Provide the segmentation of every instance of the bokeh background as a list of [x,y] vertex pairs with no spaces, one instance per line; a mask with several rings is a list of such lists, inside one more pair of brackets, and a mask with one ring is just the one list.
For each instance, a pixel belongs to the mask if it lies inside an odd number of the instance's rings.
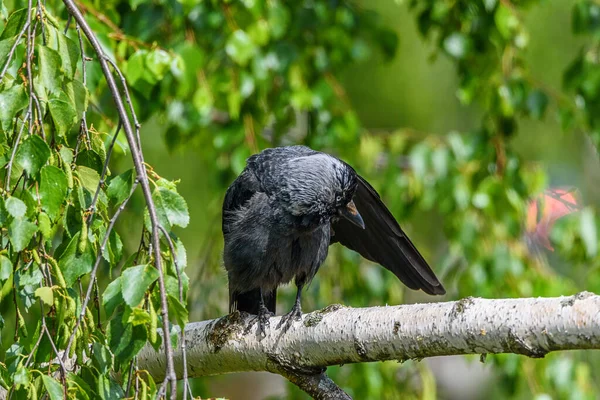
[[[221,205],[224,193],[251,154],[270,146],[300,143],[340,156],[373,184],[443,282],[448,295],[436,298],[406,289],[391,273],[336,244],[302,300],[305,313],[335,303],[356,307],[451,300],[469,296],[494,298],[571,295],[581,291],[600,292],[597,220],[600,168],[598,153],[600,109],[600,4],[582,0],[411,0],[301,0],[290,2],[275,0],[84,0],[79,3],[110,57],[121,66],[132,91],[132,99],[141,123],[145,159],[157,174],[178,182],[178,192],[186,199],[191,219],[188,228],[175,230],[187,249],[188,305],[192,322],[227,314],[227,280],[222,266]],[[595,352],[564,352],[534,360],[514,355],[488,355],[484,363],[477,357],[453,357],[329,367],[329,375],[356,399],[595,399],[600,397],[600,356]],[[194,379],[194,395],[240,399],[307,398],[279,376],[254,373]],[[92,107],[87,119],[98,132],[112,132],[115,113],[97,63],[87,63]],[[133,252],[139,241],[144,202],[135,196],[117,228],[127,247]],[[124,138],[120,136],[111,167],[113,175],[132,167]],[[285,310],[292,306],[295,287],[281,288],[278,309]],[[47,7],[66,20],[62,2],[48,0]],[[4,0],[4,11],[24,7],[26,2]]]
[[[252,76],[261,67],[233,65],[234,72],[217,70],[227,65],[219,40],[206,49],[204,45],[216,33],[195,28],[196,42],[188,52],[202,56],[205,77],[198,77],[192,104],[169,105],[169,110],[150,116],[142,129],[147,160],[162,176],[181,180],[179,190],[188,202],[192,223],[179,233],[188,250],[191,320],[214,318],[227,313],[227,283],[221,262],[220,208],[225,189],[243,166],[243,159],[252,152],[273,145],[303,143],[342,156],[372,182],[449,289],[445,298],[434,298],[405,289],[391,273],[336,245],[304,297],[303,308],[307,312],[335,302],[354,307],[450,300],[468,296],[500,297],[569,295],[582,290],[598,291],[596,250],[586,248],[581,211],[564,218],[552,231],[553,251],[531,243],[526,224],[527,203],[546,189],[564,188],[577,194],[577,200],[594,222],[600,167],[590,127],[577,100],[577,92],[565,86],[565,73],[596,39],[574,33],[574,1],[555,0],[539,2],[374,1],[302,1],[293,6],[280,4],[292,13],[289,30],[259,51],[264,59],[281,43],[292,42],[301,60],[300,72],[308,93],[299,93],[293,82],[282,83],[283,99],[254,99],[259,88],[241,101],[240,116],[229,122],[226,93],[210,75],[222,73],[243,81],[244,71]],[[511,355],[489,356],[483,365],[477,357],[447,357],[408,362],[355,365],[329,368],[331,377],[356,398],[475,399],[591,399],[600,396],[599,356],[591,351],[549,355],[541,361]],[[469,55],[458,59],[447,51],[440,31],[423,36],[418,23],[421,8],[449,8],[454,17],[444,22],[463,32],[470,14],[485,13],[489,5],[490,25],[498,24],[499,7],[506,7],[518,20],[518,31],[528,43],[523,48],[513,45],[519,38],[480,52],[474,47]],[[195,380],[198,394],[235,398],[306,398],[280,377],[265,373],[251,373]],[[503,132],[493,120],[500,114],[491,93],[522,79],[527,91],[539,90],[547,96],[547,103],[537,117],[526,97],[507,118],[514,121],[514,132]],[[204,78],[219,92],[208,103],[224,114],[207,124],[184,121],[190,108],[197,112]],[[213,12],[228,21],[246,14],[244,7],[252,2],[194,6],[201,17]],[[328,22],[292,20],[318,4],[328,10]],[[502,141],[509,160],[504,175],[495,172],[497,138]],[[279,310],[290,308],[295,288],[280,289]],[[467,95],[464,82],[469,73],[483,80]],[[277,79],[294,80],[295,59],[290,65]],[[282,116],[280,127],[267,117],[275,110],[294,114]],[[247,28],[268,14],[264,11],[241,23]],[[520,71],[508,73],[502,70],[508,56]],[[350,26],[345,26],[339,10],[347,10]],[[487,197],[490,204],[481,208],[476,197]],[[311,33],[292,32],[296,24]],[[374,21],[361,26],[365,13]],[[243,92],[247,83],[239,82],[237,89]],[[318,65],[320,56],[326,59],[324,68]]]

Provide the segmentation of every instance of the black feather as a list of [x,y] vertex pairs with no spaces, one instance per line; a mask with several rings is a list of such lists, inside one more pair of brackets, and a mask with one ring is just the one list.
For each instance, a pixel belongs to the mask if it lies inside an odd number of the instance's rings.
[[[260,295],[260,289],[254,289],[249,291],[241,293],[237,292],[230,293],[229,307],[229,312],[238,311],[244,311],[255,315],[259,313]],[[276,311],[276,290],[271,290],[263,294],[264,303],[266,307],[270,312],[275,313]]]
[[379,195],[371,185],[358,175],[358,186],[353,199],[357,209],[361,215],[365,224],[365,230],[344,219],[340,219],[332,224],[333,235],[332,243],[339,242],[345,246],[360,253],[363,257],[380,264],[395,274],[408,287],[416,290],[421,289],[429,294],[436,295],[445,294],[445,290],[425,260],[408,237],[402,230],[394,217],[382,201]]
[[[294,279],[298,288],[296,304],[289,315],[299,315],[301,290],[314,276],[326,257],[330,243],[338,242],[358,252],[366,258],[382,265],[393,272],[402,282],[412,289],[421,289],[430,294],[444,294],[445,290],[427,263],[400,227],[375,190],[347,164],[336,158],[299,145],[266,150],[249,158],[245,169],[229,187],[224,198],[222,228],[225,240],[224,263],[229,277],[230,311],[238,310],[265,316],[265,310],[275,313],[276,293],[277,287]],[[349,206],[352,198],[366,226],[364,230],[344,219],[338,219]],[[261,290],[265,307],[261,308]],[[262,325],[266,318],[259,318]]]

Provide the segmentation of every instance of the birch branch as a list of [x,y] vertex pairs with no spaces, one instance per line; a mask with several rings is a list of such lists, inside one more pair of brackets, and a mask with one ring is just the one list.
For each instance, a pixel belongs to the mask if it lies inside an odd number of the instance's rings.
[[[260,340],[255,319],[247,314],[234,313],[219,319],[187,324],[185,331],[189,378],[245,371],[268,371],[282,374],[281,370],[297,372],[301,375],[318,375],[327,366],[354,363],[393,360],[402,361],[442,355],[512,353],[538,358],[552,351],[583,349],[600,349],[600,297],[586,291],[570,297],[507,299],[496,300],[476,298],[466,298],[460,301],[357,309],[334,305],[302,316],[302,320],[294,323],[285,334],[276,328],[281,317],[271,318],[266,337]],[[158,381],[164,379],[165,365],[164,351],[159,353],[147,345],[138,356],[139,368],[147,370]],[[175,365],[180,366],[181,352],[177,352]],[[183,373],[180,367],[175,372],[180,379]]]

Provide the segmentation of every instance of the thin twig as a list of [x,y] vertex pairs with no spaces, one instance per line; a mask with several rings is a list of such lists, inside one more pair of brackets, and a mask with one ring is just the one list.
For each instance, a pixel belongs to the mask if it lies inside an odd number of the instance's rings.
[[125,398],[129,398],[130,397],[129,395],[131,387],[132,382],[132,378],[134,370],[134,359],[132,359],[130,363],[129,374],[126,388],[125,397]]
[[8,69],[14,55],[16,49],[18,45],[23,34],[29,29],[30,25],[30,18],[23,27],[19,34],[17,36],[14,43],[6,57],[6,61],[3,68],[1,73],[0,74],[0,81],[2,81]]
[[176,271],[178,280],[179,298],[180,302],[183,302],[183,289],[179,267],[177,259],[177,254],[175,250],[174,246],[169,234],[163,226],[159,224],[159,228],[163,234],[168,244],[170,251],[172,255],[174,264]]
[[13,145],[11,156],[7,165],[7,170],[5,186],[5,190],[9,192],[10,186],[10,179],[12,170],[12,166],[17,149],[21,139],[25,124],[29,118],[29,110],[25,116],[20,129],[17,137]]
[[[31,23],[27,30],[27,39],[26,62],[27,78],[28,82],[29,94],[28,113],[30,117],[30,120],[28,128],[28,133],[31,135],[33,132],[33,111],[32,109],[33,105],[33,101],[34,87],[32,70],[31,66],[31,62],[33,57],[35,36],[37,27],[38,21],[36,21],[32,30]],[[32,0],[28,0],[28,21],[32,20],[31,19],[32,9]]]
[[[168,305],[160,250],[159,223],[146,171],[143,162],[142,150],[130,125],[128,116],[115,81],[108,64],[106,56],[93,31],[87,23],[81,12],[73,0],[63,0],[66,8],[80,26],[98,57],[99,62],[119,115],[123,123],[125,132],[132,155],[133,162],[140,182],[148,210],[152,229],[152,237],[155,265],[159,274],[158,278],[161,302],[161,313],[164,332],[169,332]],[[170,397],[175,400],[177,391],[177,380],[174,367],[173,350],[170,341],[166,339],[165,343],[166,367],[166,377],[171,385]]]
[[[86,61],[86,59],[82,37],[79,26],[79,24],[76,24],[76,29],[78,37],[80,47],[82,70],[82,77],[83,85],[86,86],[87,84]],[[91,146],[89,132],[87,127],[86,110],[84,109],[82,114],[81,125],[80,129],[83,130],[89,148]]]
[[39,125],[41,129],[41,134],[45,142],[46,138],[45,131],[43,123],[43,117],[40,104],[37,96],[34,92],[32,99],[33,98],[35,106],[36,106],[37,114],[37,120]]
[[120,214],[124,209],[129,200],[132,196],[138,184],[138,180],[136,179],[128,196],[119,207],[111,219],[105,234],[92,270],[90,274],[90,281],[86,293],[86,295],[82,302],[81,311],[71,334],[65,350],[64,359],[66,361],[72,344],[74,340],[78,328],[85,315],[86,309],[89,302],[96,277],[97,271],[112,230]]
[[124,76],[116,64],[110,58],[106,57],[106,59],[112,66],[118,75],[121,81],[125,98],[129,108],[129,110],[133,118],[134,124],[136,131],[136,135],[138,147],[140,150],[140,154],[143,156],[141,152],[142,146],[141,147],[140,128],[141,126],[138,120],[134,109],[132,103],[127,84]]
[[[183,296],[183,287],[181,279],[181,274],[178,263],[177,258],[177,254],[175,250],[174,246],[169,234],[163,226],[159,224],[159,228],[165,237],[167,241],[170,250],[177,275],[178,281],[179,297],[179,301],[183,304],[184,301]],[[183,372],[184,387],[183,396],[183,400],[187,400],[187,394],[189,386],[188,376],[187,361],[187,349],[185,336],[184,331],[184,325],[180,331],[182,356]],[[190,394],[191,396],[191,389]]]
[[38,338],[29,355],[24,365],[24,368],[27,368],[35,352],[39,346],[43,337],[43,329],[42,327]]
[[43,18],[41,10],[42,6],[40,0],[37,1],[36,11],[38,15],[39,22],[41,23],[41,32],[42,42],[45,47],[46,45],[45,30],[45,26],[43,22]]
[[98,184],[91,204],[88,210],[89,214],[87,220],[88,225],[92,220],[93,216],[96,210],[96,206],[99,196],[101,189],[104,185],[107,171],[111,156],[119,133],[122,126],[122,122],[120,119],[118,126],[111,142],[108,149],[106,157],[101,174],[100,179]]

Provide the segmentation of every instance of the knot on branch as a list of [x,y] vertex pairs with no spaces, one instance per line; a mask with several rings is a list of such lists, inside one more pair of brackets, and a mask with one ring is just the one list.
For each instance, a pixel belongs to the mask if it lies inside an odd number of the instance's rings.
[[244,317],[239,311],[235,311],[230,314],[216,320],[213,324],[207,336],[207,341],[215,353],[219,351],[227,342],[235,336],[245,331],[244,326]]

